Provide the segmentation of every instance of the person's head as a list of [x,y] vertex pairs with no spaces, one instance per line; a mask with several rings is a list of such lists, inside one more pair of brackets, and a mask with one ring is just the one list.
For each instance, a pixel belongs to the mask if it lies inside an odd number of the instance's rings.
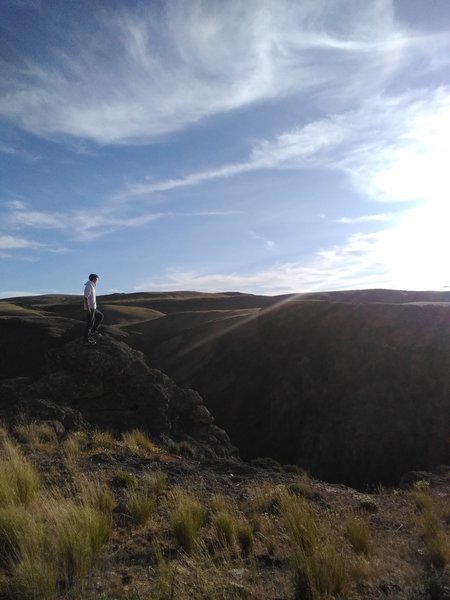
[[99,277],[97,274],[90,274],[89,277],[89,281],[94,282],[92,283],[96,284]]

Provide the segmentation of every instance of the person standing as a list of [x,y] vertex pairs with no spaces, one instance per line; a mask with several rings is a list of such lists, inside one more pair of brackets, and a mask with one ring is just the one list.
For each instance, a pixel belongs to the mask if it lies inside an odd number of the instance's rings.
[[98,332],[98,329],[102,322],[104,317],[103,313],[97,309],[96,296],[96,287],[99,276],[96,274],[90,274],[88,280],[85,285],[84,292],[84,308],[87,312],[87,316],[84,337],[84,343],[92,345],[97,344],[93,338]]

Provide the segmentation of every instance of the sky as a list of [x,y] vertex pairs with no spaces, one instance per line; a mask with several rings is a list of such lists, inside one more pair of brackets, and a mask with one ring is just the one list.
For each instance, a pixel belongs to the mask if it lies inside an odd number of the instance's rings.
[[1,0],[0,13],[0,298],[45,293],[81,293],[90,272],[99,274],[98,293],[186,290],[213,292],[235,291],[269,295],[332,290],[377,288],[442,290],[450,286],[450,21],[450,0],[76,0]]

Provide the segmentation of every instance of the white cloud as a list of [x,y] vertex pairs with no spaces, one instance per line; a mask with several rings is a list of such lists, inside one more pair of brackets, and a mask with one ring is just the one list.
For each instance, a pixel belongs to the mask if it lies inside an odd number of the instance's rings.
[[379,92],[385,81],[407,64],[412,51],[425,53],[425,38],[406,35],[396,22],[391,0],[362,3],[356,0],[343,0],[335,8],[326,0],[295,2],[288,0],[267,0],[214,2],[173,0],[158,11],[152,3],[142,4],[134,14],[124,8],[102,12],[94,9],[90,17],[96,25],[96,36],[84,34],[69,22],[65,38],[70,50],[54,47],[53,64],[41,65],[33,58],[24,57],[25,67],[3,66],[3,78],[7,92],[0,101],[0,114],[34,134],[51,137],[70,136],[91,140],[100,144],[136,142],[154,139],[212,115],[260,101],[313,90],[326,106],[331,97],[335,106],[346,99],[368,97]]
[[406,211],[401,220],[389,228],[371,233],[356,233],[351,235],[342,243],[323,249],[301,262],[278,263],[256,272],[245,272],[238,266],[234,272],[222,273],[199,273],[188,271],[172,270],[164,277],[146,281],[136,287],[136,291],[167,290],[192,290],[210,292],[236,291],[273,295],[287,293],[299,293],[343,289],[385,288],[400,289],[443,289],[448,282],[447,258],[450,253],[450,238],[448,234],[448,209],[441,207],[441,211],[430,211],[428,205]]
[[32,248],[41,245],[36,242],[32,241],[19,237],[8,235],[0,235],[0,249],[4,250],[7,249],[15,249]]
[[338,223],[347,224],[356,224],[368,222],[375,222],[386,221],[390,218],[388,214],[383,213],[383,214],[364,215],[355,217],[342,217],[336,220]]
[[396,97],[381,96],[364,102],[358,109],[331,115],[279,135],[273,140],[263,140],[255,144],[247,160],[193,173],[181,178],[147,183],[131,183],[115,197],[120,200],[152,194],[200,184],[204,182],[265,169],[296,169],[317,168],[338,170],[345,173],[363,193],[382,201],[394,202],[426,198],[450,188],[447,158],[450,154],[450,89],[442,88],[410,91]]

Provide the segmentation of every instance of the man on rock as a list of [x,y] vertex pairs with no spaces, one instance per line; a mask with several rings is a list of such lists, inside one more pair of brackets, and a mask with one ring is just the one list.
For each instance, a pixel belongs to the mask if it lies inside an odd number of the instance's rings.
[[88,280],[85,285],[84,294],[84,307],[87,312],[87,317],[84,338],[84,344],[95,345],[97,341],[92,337],[98,334],[98,329],[103,320],[104,314],[97,309],[96,298],[96,287],[99,276],[96,274],[90,274]]

